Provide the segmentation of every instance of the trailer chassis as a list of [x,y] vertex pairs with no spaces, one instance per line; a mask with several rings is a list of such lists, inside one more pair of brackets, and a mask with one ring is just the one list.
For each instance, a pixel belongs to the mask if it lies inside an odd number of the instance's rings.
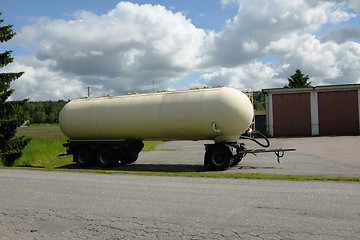
[[142,141],[138,140],[133,141],[117,140],[109,140],[105,141],[99,140],[69,140],[62,145],[66,148],[66,154],[60,154],[60,156],[69,155],[73,155],[73,162],[76,162],[79,166],[84,167],[88,167],[94,165],[107,168],[112,167],[116,165],[120,162],[122,164],[129,164],[134,162],[137,160],[139,152],[143,149],[144,145]]
[[[96,141],[98,140],[69,140],[62,146],[66,147],[66,154],[60,154],[60,156],[69,155],[73,155],[73,161],[82,167],[88,167],[96,164],[98,166],[107,168],[112,167],[120,162],[122,165],[134,163],[137,159],[140,152],[144,146],[143,142],[140,140],[131,141],[121,140]],[[205,144],[204,166],[209,168],[214,171],[224,171],[230,167],[235,166],[248,154],[254,154],[272,152],[276,155],[278,163],[283,156],[284,158],[285,152],[291,151],[295,151],[295,149],[284,149],[280,148],[276,149],[269,149],[270,141],[264,135],[257,133],[247,133],[239,138],[251,140],[263,147],[263,149],[247,149],[244,143],[240,142],[228,142],[209,144]],[[265,140],[265,144],[259,141],[253,136],[260,136]]]

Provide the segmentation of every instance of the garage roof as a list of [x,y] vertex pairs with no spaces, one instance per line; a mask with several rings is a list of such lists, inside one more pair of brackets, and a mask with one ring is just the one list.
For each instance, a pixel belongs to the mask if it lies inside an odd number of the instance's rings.
[[262,92],[267,93],[275,94],[277,93],[281,94],[288,93],[295,93],[310,92],[315,91],[320,92],[331,91],[335,91],[354,90],[360,90],[360,84],[346,84],[342,85],[331,85],[317,86],[305,88],[276,88],[266,89],[262,89]]

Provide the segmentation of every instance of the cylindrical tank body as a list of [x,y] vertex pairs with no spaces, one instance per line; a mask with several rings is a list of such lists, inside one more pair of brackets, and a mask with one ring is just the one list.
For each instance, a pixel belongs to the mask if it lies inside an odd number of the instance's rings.
[[249,127],[254,116],[253,107],[248,97],[239,90],[223,87],[224,88],[201,89],[194,90],[156,93],[104,97],[100,98],[85,98],[72,101],[65,105],[60,113],[59,120],[61,130],[70,140],[109,140],[113,139],[136,140],[201,140],[212,139],[216,142],[236,142],[239,138]]

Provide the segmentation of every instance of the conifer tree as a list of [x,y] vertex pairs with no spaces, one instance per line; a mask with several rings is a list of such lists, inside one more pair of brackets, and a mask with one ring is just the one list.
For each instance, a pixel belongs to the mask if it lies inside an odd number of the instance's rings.
[[[15,90],[10,88],[10,83],[20,77],[25,72],[13,73],[8,73],[0,72],[0,160],[5,166],[12,166],[16,159],[20,157],[25,146],[29,143],[31,139],[24,136],[19,137],[15,137],[17,127],[18,127],[26,120],[25,117],[19,115],[21,108],[29,99],[25,99],[20,101],[8,101],[8,99]],[[12,29],[12,25],[1,26],[4,20],[0,18],[0,42],[2,43],[11,39],[15,34]],[[0,54],[0,69],[14,61],[11,55],[12,51],[6,51]]]
[[309,78],[309,77],[307,74],[306,76],[300,71],[302,70],[297,69],[294,75],[290,76],[290,78],[288,78],[288,85],[284,86],[284,88],[301,88],[312,87],[311,84],[311,82],[308,82]]

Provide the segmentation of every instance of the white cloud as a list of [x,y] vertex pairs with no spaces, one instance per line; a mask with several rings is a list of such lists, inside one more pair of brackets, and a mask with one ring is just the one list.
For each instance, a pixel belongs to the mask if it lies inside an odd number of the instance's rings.
[[17,41],[34,47],[36,58],[42,61],[53,61],[52,69],[57,72],[72,74],[81,78],[98,77],[103,89],[117,94],[132,90],[138,84],[140,89],[154,81],[160,83],[178,79],[186,75],[189,66],[196,66],[200,59],[205,32],[201,29],[197,29],[184,15],[166,10],[163,6],[139,5],[121,1],[116,7],[107,14],[99,16],[86,11],[77,12],[74,20],[67,21],[63,20],[46,20],[42,19],[36,24],[24,27],[17,37]]
[[259,49],[258,44],[257,42],[252,40],[252,41],[247,42],[249,41],[242,42],[244,43],[242,44],[244,49],[244,51],[249,52],[254,52],[258,50]]
[[[348,55],[354,52],[358,52],[359,44],[355,42],[348,42],[345,36],[341,37],[346,44],[328,43],[321,43],[316,36],[316,32],[325,24],[345,22],[357,15],[348,11],[347,2],[327,1],[308,1],[296,0],[292,1],[282,0],[266,1],[268,0],[250,1],[242,0],[238,2],[240,7],[238,14],[233,20],[229,20],[222,32],[209,36],[208,54],[205,54],[206,64],[222,65],[226,70],[217,70],[200,78],[199,83],[211,82],[214,86],[217,79],[221,85],[225,82],[230,85],[235,81],[224,80],[224,76],[229,79],[232,73],[241,86],[244,81],[251,82],[247,79],[248,74],[238,75],[242,72],[264,71],[263,66],[259,68],[259,63],[253,63],[254,60],[267,55],[276,55],[280,63],[276,66],[264,65],[272,70],[273,74],[268,71],[270,78],[266,80],[262,77],[254,78],[252,85],[257,89],[261,86],[271,86],[282,87],[276,76],[286,81],[287,77],[294,73],[295,69],[300,68],[313,78],[313,84],[338,83],[354,83],[358,82],[357,72],[359,59],[352,57],[353,65],[345,64],[344,55]],[[235,1],[223,1],[224,5]]]
[[11,64],[4,68],[4,72],[19,72],[24,71],[23,76],[11,83],[11,88],[15,89],[15,92],[11,95],[10,100],[28,98],[33,101],[38,100],[54,100],[78,98],[85,95],[78,95],[85,90],[83,83],[75,77],[66,77],[60,72],[53,71],[52,67],[54,64],[53,60],[41,61],[33,57],[17,57],[15,63]]
[[321,43],[314,35],[306,34],[297,36],[295,34],[287,38],[272,42],[266,50],[270,53],[274,53],[278,54],[280,62],[289,64],[293,66],[283,73],[283,77],[288,76],[298,68],[302,69],[307,74],[311,77],[311,80],[314,85],[324,84],[355,83],[359,82],[359,76],[360,59],[358,53],[360,53],[360,44],[353,42],[347,42],[340,44],[333,42],[329,42]]
[[268,64],[255,61],[254,63],[251,63],[237,67],[229,68],[222,68],[217,71],[210,73],[206,73],[202,75],[199,79],[193,86],[201,87],[206,86],[223,85],[232,87],[237,88],[242,88],[250,86],[255,90],[259,90],[273,86],[274,82],[278,85],[282,86],[286,85],[283,79],[277,78],[278,72],[282,71],[283,66],[277,67]]
[[[14,98],[29,97],[33,100],[82,97],[86,86],[92,86],[94,95],[119,94],[136,91],[152,91],[153,81],[158,89],[172,88],[172,84],[192,74],[202,74],[195,85],[223,85],[238,87],[251,85],[255,89],[284,86],[287,82],[286,78],[294,73],[295,69],[299,68],[310,77],[313,84],[335,84],[359,82],[359,65],[360,45],[353,41],[359,26],[342,26],[348,21],[356,17],[360,7],[357,0],[314,1],[310,0],[221,0],[222,7],[239,7],[237,15],[228,20],[220,32],[207,31],[197,28],[183,13],[171,11],[160,5],[140,5],[122,1],[113,9],[106,14],[100,16],[87,11],[76,12],[72,20],[41,18],[36,23],[23,27],[14,40],[34,53],[33,56],[19,58],[8,68],[26,72],[23,76],[14,82],[15,91]],[[343,24],[338,30],[331,30],[322,36],[316,34],[325,26],[337,26]],[[262,58],[268,55],[276,56],[277,62],[265,62]]]
[[[210,64],[226,66],[234,66],[247,63],[266,54],[265,49],[271,42],[276,41],[295,33],[299,34],[310,32],[316,32],[323,24],[346,21],[355,16],[355,14],[349,13],[344,10],[343,4],[336,4],[336,2],[319,2],[299,0],[290,1],[286,0],[259,0],[255,1],[251,0],[239,0],[239,13],[231,20],[229,20],[224,28],[220,33],[209,35],[205,64]],[[224,5],[234,1],[223,1]],[[252,49],[256,51],[248,51]]]

